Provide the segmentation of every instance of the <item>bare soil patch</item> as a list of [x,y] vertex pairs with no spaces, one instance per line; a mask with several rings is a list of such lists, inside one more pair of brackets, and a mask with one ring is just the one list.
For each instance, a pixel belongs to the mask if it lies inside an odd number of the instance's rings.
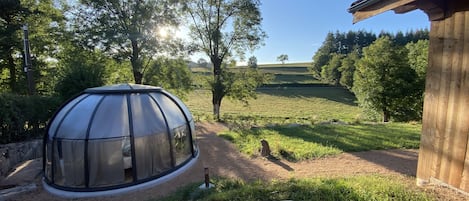
[[[268,159],[261,157],[248,157],[242,154],[229,142],[217,136],[216,133],[229,128],[222,124],[214,123],[198,123],[197,128],[197,135],[200,152],[200,157],[196,164],[190,169],[169,182],[148,189],[122,195],[89,199],[73,199],[77,200],[127,200],[136,201],[154,199],[168,194],[187,184],[198,182],[202,184],[204,177],[204,168],[208,167],[212,177],[217,176],[242,179],[248,181],[260,179],[267,181],[274,179],[280,179],[318,177],[338,177],[365,174],[378,174],[395,176],[407,183],[415,183],[415,174],[417,166],[418,150],[388,150],[348,153],[344,153],[337,156],[293,163],[285,160]],[[0,186],[23,185],[29,183],[37,183],[38,189],[9,197],[3,200],[49,200],[53,201],[65,199],[51,195],[42,188],[40,172],[42,163],[40,159],[30,162],[23,172],[19,172],[0,181]],[[428,186],[420,189],[435,195],[440,200],[469,200],[468,196],[448,188],[436,186]]]

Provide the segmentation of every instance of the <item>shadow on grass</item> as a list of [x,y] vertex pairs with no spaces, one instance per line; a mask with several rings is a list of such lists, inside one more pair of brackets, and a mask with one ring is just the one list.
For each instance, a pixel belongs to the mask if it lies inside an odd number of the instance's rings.
[[337,148],[345,152],[352,152],[387,149],[412,148],[418,148],[420,141],[420,134],[381,124],[371,125],[335,125],[331,124],[329,125],[299,126],[297,127],[284,127],[280,126],[267,128],[267,129],[278,132],[279,134],[293,138],[298,138],[308,142],[313,142],[325,146]]
[[325,86],[319,86],[297,87],[299,86],[291,87],[283,87],[279,85],[278,87],[264,87],[257,90],[260,94],[261,93],[273,96],[278,96],[292,98],[321,98],[341,103],[353,106],[357,106],[357,100],[355,96],[351,93],[345,89],[341,87]]
[[[415,176],[418,154],[416,151],[402,150],[399,149],[418,149],[420,141],[419,134],[412,131],[408,131],[404,128],[394,127],[382,124],[376,125],[317,125],[313,126],[285,127],[272,127],[267,129],[277,132],[282,135],[292,138],[298,138],[304,141],[318,144],[322,146],[337,148],[345,152],[353,152],[352,154],[368,161],[387,168],[394,171],[411,176]],[[363,151],[371,151],[372,149],[373,155]],[[388,151],[377,151],[375,150],[383,150],[386,149]],[[286,158],[288,161],[288,153]]]

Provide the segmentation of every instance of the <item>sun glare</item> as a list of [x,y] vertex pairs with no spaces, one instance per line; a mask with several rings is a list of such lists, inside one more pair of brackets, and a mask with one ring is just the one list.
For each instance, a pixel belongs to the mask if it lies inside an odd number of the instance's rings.
[[188,32],[184,27],[176,27],[164,26],[166,27],[161,27],[156,30],[156,36],[164,40],[174,39],[176,38],[180,39],[184,39],[187,38]]
[[160,27],[157,33],[159,37],[166,39],[168,39],[170,35],[171,28],[167,27],[162,27],[161,29]]

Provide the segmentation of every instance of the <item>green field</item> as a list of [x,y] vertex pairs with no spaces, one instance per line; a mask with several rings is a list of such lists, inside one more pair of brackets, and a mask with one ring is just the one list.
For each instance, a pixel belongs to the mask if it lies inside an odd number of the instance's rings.
[[291,161],[299,161],[325,157],[335,155],[344,152],[350,152],[376,150],[385,149],[418,148],[420,143],[420,125],[416,124],[388,123],[390,124],[325,124],[294,126],[286,126],[282,125],[264,128],[239,129],[239,130],[221,132],[218,135],[232,142],[238,147],[240,151],[248,155],[253,156],[259,155],[260,144],[260,140],[264,139],[269,142],[273,156]]
[[[257,155],[261,144],[257,143],[262,139],[267,139],[271,144],[272,154],[277,157],[294,161],[305,160],[334,155],[344,152],[363,151],[381,149],[410,148],[419,148],[421,124],[395,123],[380,124],[372,123],[366,123],[362,115],[362,110],[357,106],[355,97],[345,89],[334,87],[296,87],[290,88],[281,87],[277,88],[264,88],[257,91],[257,99],[251,100],[247,106],[242,103],[225,99],[222,103],[222,119],[233,127],[232,131],[218,134],[229,140],[237,146],[241,152],[250,155]],[[211,93],[207,90],[197,90],[190,94],[186,103],[198,121],[210,120],[212,108],[211,101]]]
[[[314,122],[337,120],[348,122],[356,121],[360,117],[361,109],[357,106],[355,97],[345,89],[333,87],[280,87],[276,88],[268,88],[258,89],[257,98],[249,101],[249,105],[245,105],[241,102],[237,101],[232,101],[227,98],[223,100],[221,108],[221,115],[226,119],[230,119],[235,117],[253,121],[257,124],[282,123],[306,123],[310,124]],[[206,120],[212,115],[211,92],[208,90],[197,90],[189,94],[185,102],[197,119],[202,120]]]
[[[272,152],[274,156],[294,161],[305,160],[334,155],[344,152],[363,151],[381,149],[410,148],[419,148],[421,124],[393,123],[383,124],[367,123],[367,117],[363,115],[363,111],[358,105],[355,96],[344,88],[328,86],[314,79],[308,74],[303,74],[308,71],[306,66],[301,67],[296,64],[282,65],[276,64],[274,65],[260,65],[259,69],[264,70],[277,71],[276,78],[269,86],[274,86],[273,83],[281,83],[275,87],[262,87],[257,90],[257,99],[250,100],[248,105],[238,101],[234,101],[227,98],[222,101],[221,112],[222,120],[231,125],[233,131],[220,133],[220,135],[234,143],[244,153],[255,156],[260,146],[258,142],[262,139],[266,139],[271,142]],[[196,90],[189,95],[186,103],[198,121],[211,120],[212,116],[211,91],[207,90]]]
[[[257,66],[259,70],[265,73],[269,73],[274,75],[274,79],[269,84],[322,84],[322,82],[313,77],[308,68],[311,66],[311,63],[289,63],[287,64],[261,64]],[[210,75],[212,70],[208,68],[198,67],[194,67],[190,69],[194,74],[199,75]],[[248,68],[246,66],[238,66],[234,68],[229,69],[235,71]]]

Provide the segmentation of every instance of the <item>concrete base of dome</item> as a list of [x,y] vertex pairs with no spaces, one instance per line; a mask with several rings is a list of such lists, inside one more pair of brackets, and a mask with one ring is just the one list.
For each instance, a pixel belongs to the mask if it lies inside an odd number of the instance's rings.
[[122,188],[102,191],[81,192],[60,190],[49,185],[43,179],[42,181],[44,189],[50,193],[57,196],[64,198],[87,198],[91,197],[112,196],[122,194],[144,189],[150,188],[166,182],[173,179],[177,176],[181,174],[190,168],[196,163],[199,156],[199,152],[197,152],[197,155],[190,161],[186,164],[175,171],[169,174],[154,180]]

